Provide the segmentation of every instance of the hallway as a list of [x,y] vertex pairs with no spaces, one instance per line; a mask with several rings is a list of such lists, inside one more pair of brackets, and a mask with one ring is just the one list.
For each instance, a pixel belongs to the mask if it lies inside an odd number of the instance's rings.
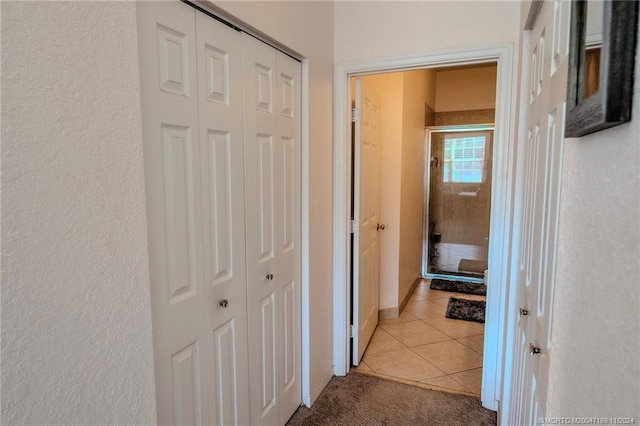
[[429,289],[430,280],[422,280],[415,290],[400,316],[394,319],[380,321],[360,364],[355,371],[407,382],[430,388],[463,393],[480,396],[482,377],[482,358],[484,338],[484,324],[445,318],[446,309],[450,296],[484,301],[487,297]]

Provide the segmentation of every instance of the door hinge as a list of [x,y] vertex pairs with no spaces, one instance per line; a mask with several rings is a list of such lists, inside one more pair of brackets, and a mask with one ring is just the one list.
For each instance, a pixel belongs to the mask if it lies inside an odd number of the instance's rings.
[[359,122],[360,118],[360,110],[357,108],[352,108],[352,114],[351,119],[353,123]]
[[350,325],[349,334],[349,338],[354,338],[355,336],[355,327],[354,325]]
[[350,233],[352,233],[352,234],[356,232],[358,228],[358,222],[353,219],[351,219],[350,224]]

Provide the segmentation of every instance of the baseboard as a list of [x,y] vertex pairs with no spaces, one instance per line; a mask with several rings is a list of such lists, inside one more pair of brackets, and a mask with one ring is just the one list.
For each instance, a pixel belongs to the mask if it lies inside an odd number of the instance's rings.
[[413,293],[415,289],[421,281],[422,279],[421,277],[417,277],[415,281],[412,284],[404,299],[400,305],[399,311],[399,315],[401,313],[413,294]]
[[398,318],[400,314],[410,299],[415,289],[421,281],[423,277],[418,277],[412,284],[404,299],[399,307],[393,307],[389,308],[379,309],[378,314],[378,320],[381,321],[389,319]]
[[330,368],[324,375],[321,381],[317,387],[315,391],[314,390],[309,398],[304,398],[303,403],[306,407],[310,408],[312,406],[333,377],[333,368]]
[[389,319],[397,318],[399,315],[399,311],[398,307],[390,307],[392,308],[388,308],[380,309],[378,312],[378,320],[381,321]]

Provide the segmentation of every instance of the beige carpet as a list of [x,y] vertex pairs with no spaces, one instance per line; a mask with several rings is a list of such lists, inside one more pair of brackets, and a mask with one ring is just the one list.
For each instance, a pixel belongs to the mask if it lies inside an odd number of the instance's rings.
[[351,372],[345,377],[334,377],[327,386],[311,409],[304,407],[299,408],[287,424],[291,426],[314,425],[348,426],[357,425],[367,426],[444,425],[449,426],[496,425],[497,420],[496,413],[483,408],[479,399],[464,395],[440,392]]

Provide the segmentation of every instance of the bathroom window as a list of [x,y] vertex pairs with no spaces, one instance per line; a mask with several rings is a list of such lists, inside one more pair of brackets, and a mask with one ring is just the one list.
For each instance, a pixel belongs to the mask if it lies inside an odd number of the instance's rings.
[[483,180],[485,157],[485,149],[486,137],[474,135],[461,137],[451,136],[445,136],[444,151],[444,160],[443,181],[457,183],[481,183]]

